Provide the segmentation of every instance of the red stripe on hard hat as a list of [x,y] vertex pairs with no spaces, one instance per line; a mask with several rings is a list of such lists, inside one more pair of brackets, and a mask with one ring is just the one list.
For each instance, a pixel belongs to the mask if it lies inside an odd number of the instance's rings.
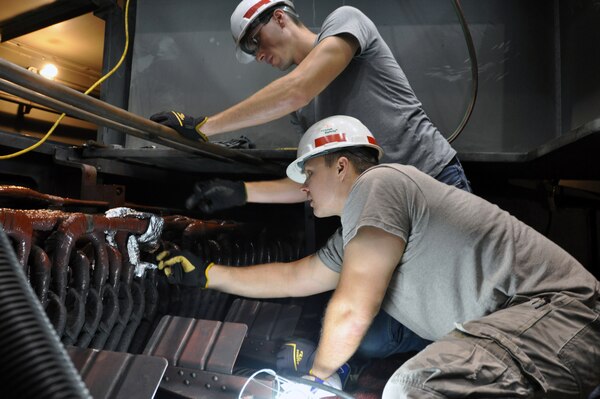
[[319,147],[332,142],[344,142],[348,141],[346,139],[345,134],[331,134],[333,135],[328,135],[321,137],[315,139],[315,147]]
[[261,0],[258,2],[250,8],[247,11],[242,17],[247,19],[251,17],[257,10],[259,8],[263,5],[270,3],[271,0]]
[[[319,147],[332,142],[347,142],[347,140],[345,134],[331,134],[333,135],[329,135],[321,137],[315,139],[315,147]],[[370,144],[377,145],[378,145],[376,141],[373,137],[369,136],[367,136],[367,140]]]

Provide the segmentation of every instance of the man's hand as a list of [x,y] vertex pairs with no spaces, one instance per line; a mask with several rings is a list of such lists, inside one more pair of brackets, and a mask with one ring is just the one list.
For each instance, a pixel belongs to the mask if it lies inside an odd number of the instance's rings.
[[316,345],[309,340],[301,339],[287,342],[282,345],[277,355],[276,367],[279,372],[295,372],[301,374],[308,374],[312,367],[316,351]]
[[195,118],[191,116],[187,116],[181,112],[171,111],[164,111],[162,112],[156,113],[150,116],[150,120],[175,129],[179,134],[191,140],[209,142],[208,138],[200,129],[202,126],[208,119],[207,117],[201,117]]
[[342,390],[342,384],[339,376],[336,372],[329,377],[324,380],[311,374],[303,376],[302,378],[322,384],[340,390]]
[[219,179],[215,179],[196,183],[194,187],[194,193],[186,200],[186,208],[191,210],[197,208],[206,213],[213,213],[213,212],[233,207],[245,205],[247,200],[247,192],[243,181],[231,181]]
[[171,250],[169,251],[164,251],[157,255],[158,264],[158,268],[164,272],[168,279],[169,283],[202,288],[208,288],[208,271],[215,263],[204,262],[197,256],[186,250]]
[[[312,370],[317,347],[313,342],[303,339],[296,340],[287,342],[282,345],[277,355],[276,365],[278,372],[304,374],[307,379],[306,375],[310,374]],[[350,367],[348,363],[344,363],[333,375],[326,380],[333,379],[332,381],[337,381],[337,385],[327,384],[341,390],[345,385],[350,375]],[[311,375],[311,379],[318,378]]]
[[[281,387],[286,397],[295,398],[312,398],[317,399],[324,398],[337,397],[335,391],[341,391],[341,385],[338,375],[334,373],[333,375],[324,380],[312,375],[306,375],[302,377],[302,379],[295,378],[283,383]],[[307,380],[312,382],[302,382],[302,380]]]

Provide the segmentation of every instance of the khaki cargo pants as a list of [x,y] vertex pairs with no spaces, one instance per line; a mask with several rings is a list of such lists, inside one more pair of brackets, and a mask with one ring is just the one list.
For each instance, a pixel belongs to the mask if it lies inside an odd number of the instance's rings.
[[478,320],[456,325],[456,329],[446,336],[430,345],[399,368],[388,381],[383,392],[383,399],[416,398],[584,398],[600,383],[600,303],[592,309],[573,298],[561,293],[557,293],[543,297],[536,297],[498,311]]

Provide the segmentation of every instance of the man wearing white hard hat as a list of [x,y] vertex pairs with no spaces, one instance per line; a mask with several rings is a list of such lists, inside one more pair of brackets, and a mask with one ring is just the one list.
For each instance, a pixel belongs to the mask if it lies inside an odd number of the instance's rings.
[[317,253],[291,263],[277,263],[238,268],[208,264],[189,252],[162,253],[159,265],[171,282],[215,289],[242,296],[261,298],[304,296],[334,290],[325,312],[319,345],[311,359],[309,372],[314,379],[336,385],[336,372],[354,354],[381,309],[420,335],[434,342],[401,366],[388,381],[382,398],[520,397],[585,398],[600,381],[600,283],[574,258],[548,239],[495,205],[466,191],[442,183],[411,166],[396,164],[378,164],[382,151],[375,138],[361,122],[348,116],[332,116],[313,125],[301,139],[297,158],[287,169],[287,175],[301,185],[301,191],[318,217],[341,216],[341,227]]
[[[237,59],[243,62],[259,61],[283,70],[293,65],[297,67],[240,103],[213,116],[195,118],[176,112],[162,112],[150,118],[173,127],[191,139],[264,123],[293,113],[293,122],[304,132],[317,121],[335,115],[347,115],[360,120],[372,133],[383,150],[382,161],[411,165],[443,182],[470,191],[470,187],[455,151],[428,118],[402,70],[372,21],[357,8],[346,6],[340,7],[327,16],[318,34],[313,33],[300,21],[292,0],[242,0],[231,15],[231,27]],[[186,204],[189,209],[198,209],[207,213],[249,202],[272,203],[292,203],[306,200],[297,182],[287,179],[247,182],[218,179],[198,182]],[[364,358],[383,358],[394,354],[421,350],[429,341],[421,338],[389,316],[386,312],[382,312],[375,321],[373,331],[389,331],[389,336],[383,337],[379,334],[368,334],[358,354]]]
[[[151,119],[174,128],[187,137],[206,141],[211,135],[259,125],[292,114],[292,121],[300,134],[317,121],[333,115],[348,115],[357,118],[371,130],[386,153],[382,161],[412,165],[441,181],[469,190],[469,185],[455,151],[429,119],[412,89],[403,71],[372,21],[358,9],[348,6],[339,7],[326,17],[318,34],[311,31],[302,23],[291,0],[242,0],[232,14],[230,21],[237,59],[245,63],[255,60],[283,70],[295,65],[294,69],[236,105],[212,116],[192,117],[172,110],[152,115]],[[288,179],[258,182],[205,181],[197,184],[186,206],[209,213],[250,202],[267,203],[291,203],[304,201],[297,184]]]

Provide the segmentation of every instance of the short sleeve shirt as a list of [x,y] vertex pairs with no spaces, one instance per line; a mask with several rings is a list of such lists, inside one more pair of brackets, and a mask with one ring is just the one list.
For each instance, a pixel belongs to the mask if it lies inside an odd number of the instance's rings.
[[454,156],[456,152],[429,119],[411,87],[405,74],[373,22],[357,8],[344,6],[335,10],[326,18],[318,35],[316,45],[330,36],[349,35],[359,42],[359,50],[345,69],[336,79],[307,105],[293,114],[292,122],[296,124],[302,133],[317,121],[333,115],[349,115],[358,119],[369,128],[385,152],[382,162],[391,162],[412,165],[432,176],[437,176]]
[[439,182],[410,166],[387,164],[374,167],[363,173],[356,181],[345,204],[341,218],[342,226],[318,253],[319,258],[334,271],[343,272],[344,249],[363,226],[375,227],[401,238],[406,244],[404,254],[395,270],[382,305],[387,312],[420,336],[429,339],[437,339],[451,331],[455,322],[460,323],[480,318],[502,307],[515,295],[531,296],[552,292],[565,292],[591,305],[596,298],[599,287],[598,281],[570,255],[551,241],[497,206],[470,193]]

